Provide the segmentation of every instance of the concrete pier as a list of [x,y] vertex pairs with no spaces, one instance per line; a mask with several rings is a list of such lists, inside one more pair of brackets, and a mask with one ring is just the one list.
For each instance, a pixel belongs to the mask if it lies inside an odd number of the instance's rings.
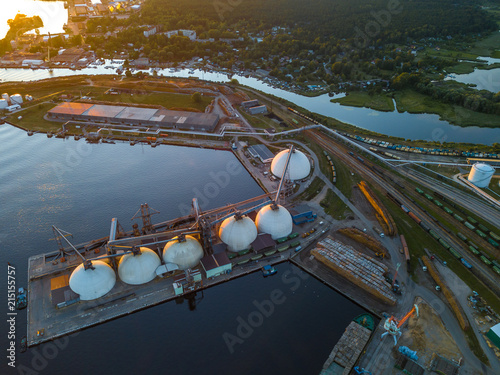
[[[202,271],[202,280],[185,289],[182,295],[175,295],[173,286],[174,276],[158,278],[148,283],[141,285],[128,285],[118,279],[112,290],[103,297],[90,301],[82,301],[60,309],[53,304],[51,298],[51,280],[56,277],[67,275],[68,277],[76,266],[81,263],[75,254],[68,256],[63,264],[59,262],[45,262],[44,254],[29,258],[28,279],[28,291],[30,298],[28,309],[28,346],[34,346],[77,331],[171,300],[251,273],[259,270],[266,265],[274,265],[288,260],[294,250],[291,249],[253,261],[249,258],[256,256],[252,253],[233,261],[233,269],[231,273],[207,279]],[[236,264],[247,258],[249,259],[247,263],[240,265]],[[36,333],[43,330],[43,334]]]

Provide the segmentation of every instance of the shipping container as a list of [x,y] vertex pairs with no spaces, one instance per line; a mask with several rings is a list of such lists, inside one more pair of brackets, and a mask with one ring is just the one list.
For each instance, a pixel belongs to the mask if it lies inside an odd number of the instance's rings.
[[464,222],[465,220],[460,216],[456,214],[452,215],[454,216],[454,218],[460,222]]
[[476,223],[477,225],[477,221],[470,216],[467,216],[467,220],[471,223],[475,225]]
[[486,257],[487,256],[481,255],[480,258],[482,262],[489,266],[493,264],[492,263],[491,260]]
[[480,230],[478,228],[475,232],[476,234],[485,239],[487,238],[487,235]]
[[488,238],[487,241],[493,246],[497,248],[499,247],[499,243],[490,238]]
[[479,256],[481,254],[476,248],[472,246],[468,246],[469,249],[474,255]]
[[421,220],[420,225],[425,231],[429,231],[430,229],[430,228],[423,220],[422,222]]
[[451,247],[448,249],[453,256],[457,259],[461,259],[463,257],[452,247]]
[[444,240],[440,238],[439,240],[438,240],[441,245],[447,249],[451,248],[450,247],[450,245]]
[[467,241],[467,237],[466,237],[462,234],[460,233],[458,233],[456,234],[458,238],[459,238],[463,241]]
[[500,241],[500,236],[499,236],[495,233],[491,231],[490,232],[489,234],[491,238],[497,241]]
[[475,230],[475,227],[470,223],[466,221],[463,223],[467,228],[469,228],[471,230]]
[[408,215],[418,224],[420,224],[421,220],[422,219],[419,219],[416,215],[411,212],[409,212]]
[[497,273],[499,276],[500,274],[500,268],[495,266],[493,266],[493,271]]
[[453,211],[447,207],[445,207],[443,208],[445,212],[451,215],[453,215]]
[[487,233],[490,231],[489,228],[488,228],[482,224],[480,223],[479,222],[478,227],[479,229],[484,232]]
[[436,232],[431,229],[430,231],[429,229],[429,232],[433,238],[434,237],[437,240],[441,239],[440,238],[440,237]]
[[418,188],[415,188],[415,191],[420,194],[424,194],[424,191]]

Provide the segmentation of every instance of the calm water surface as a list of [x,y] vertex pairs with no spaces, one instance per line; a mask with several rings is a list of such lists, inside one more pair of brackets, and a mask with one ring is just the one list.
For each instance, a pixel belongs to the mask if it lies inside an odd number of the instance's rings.
[[[264,82],[255,78],[233,75],[240,83],[268,94],[283,98],[308,110],[366,129],[383,134],[415,140],[428,140],[444,142],[461,142],[490,145],[500,139],[500,128],[460,127],[439,119],[439,115],[429,114],[416,114],[393,112],[382,112],[369,109],[343,106],[337,103],[331,103],[330,98],[327,94],[316,97],[306,97],[271,86]],[[105,64],[96,68],[88,68],[77,71],[66,69],[54,69],[53,73],[46,70],[16,69],[0,69],[0,81],[26,81],[43,79],[53,77],[84,74],[113,74],[115,69],[106,69],[106,66],[120,67],[119,63],[113,65],[108,59]],[[166,77],[188,77],[193,76],[205,80],[215,82],[227,82],[231,76],[221,73],[196,70],[192,73],[187,69],[171,72],[165,68],[157,73]],[[463,114],[454,114],[458,117]]]
[[[316,374],[351,319],[364,310],[289,264],[281,264],[275,277],[264,279],[259,272],[206,290],[194,311],[190,311],[187,301],[166,303],[86,330],[62,340],[63,348],[55,350],[51,342],[17,355],[17,365],[40,374],[149,374],[158,373],[181,374]],[[150,147],[109,144],[89,145],[81,141],[48,139],[43,135],[28,137],[26,133],[8,125],[0,125],[0,268],[1,307],[6,314],[7,261],[16,266],[18,286],[26,286],[28,256],[55,250],[57,245],[51,240],[51,224],[73,233],[73,242],[77,243],[108,235],[111,217],[117,217],[126,230],[131,228],[131,218],[142,203],[147,202],[162,213],[153,217],[155,223],[177,217],[196,194],[202,194],[207,183],[213,181],[213,175],[235,165],[236,160],[231,152],[171,146]],[[275,288],[283,293],[283,303],[274,306],[274,312],[230,351],[223,338],[224,333],[236,335],[240,319],[247,320],[249,315],[257,310],[254,304],[267,300]],[[228,186],[221,189],[218,195],[206,201],[204,209],[249,198],[261,193],[260,188],[242,167],[239,174],[232,177]],[[26,331],[26,309],[17,316],[16,331],[20,338]],[[4,318],[0,343],[2,350],[7,349],[7,324]],[[7,364],[4,356],[0,363],[0,374],[17,374]]]

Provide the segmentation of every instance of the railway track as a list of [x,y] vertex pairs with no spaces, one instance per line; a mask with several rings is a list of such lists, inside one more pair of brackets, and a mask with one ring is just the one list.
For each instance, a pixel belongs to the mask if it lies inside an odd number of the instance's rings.
[[[372,163],[365,159],[360,160],[347,154],[351,150],[339,144],[329,137],[317,131],[312,130],[308,130],[304,133],[313,140],[325,150],[333,154],[348,166],[353,168],[365,178],[380,186],[384,190],[397,198],[421,219],[422,219],[444,240],[460,253],[461,256],[473,266],[473,274],[500,298],[500,287],[498,282],[498,278],[490,269],[485,267],[480,261],[470,255],[468,249],[464,249],[464,245],[442,228],[435,225],[434,220],[425,212],[419,207],[412,202],[402,193],[396,188],[391,185],[413,188],[409,183],[402,179],[392,176],[381,177],[372,169],[377,167]],[[390,182],[385,180],[390,178]]]
[[438,192],[447,198],[461,203],[461,205],[495,227],[500,227],[500,212],[497,208],[486,203],[456,188],[450,186],[441,181],[428,176],[423,173],[409,168],[403,167],[407,176],[416,180],[423,186],[431,190]]

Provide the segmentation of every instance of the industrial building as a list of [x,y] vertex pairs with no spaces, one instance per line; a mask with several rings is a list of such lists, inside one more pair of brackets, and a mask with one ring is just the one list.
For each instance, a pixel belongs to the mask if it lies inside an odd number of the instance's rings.
[[252,107],[258,106],[260,104],[258,100],[256,99],[252,99],[254,100],[250,100],[242,102],[241,105],[244,109],[248,109]]
[[260,114],[264,114],[267,113],[267,107],[264,105],[258,105],[260,106],[255,106],[248,109],[248,112],[252,115]]
[[97,123],[104,123],[118,125],[129,125],[176,129],[208,132],[212,132],[215,128],[219,119],[218,115],[203,113],[183,111],[174,111],[161,108],[150,108],[130,106],[95,104],[89,103],[63,102],[47,112],[48,119],[68,121],[85,121]]
[[263,163],[266,163],[271,162],[274,157],[274,154],[268,149],[266,145],[262,144],[256,144],[258,145],[253,145],[248,147],[248,151],[252,157],[257,158]]
[[200,262],[205,272],[207,278],[214,277],[218,276],[224,273],[230,272],[232,269],[232,264],[228,257],[226,253],[222,252],[221,253],[217,253],[203,257]]

